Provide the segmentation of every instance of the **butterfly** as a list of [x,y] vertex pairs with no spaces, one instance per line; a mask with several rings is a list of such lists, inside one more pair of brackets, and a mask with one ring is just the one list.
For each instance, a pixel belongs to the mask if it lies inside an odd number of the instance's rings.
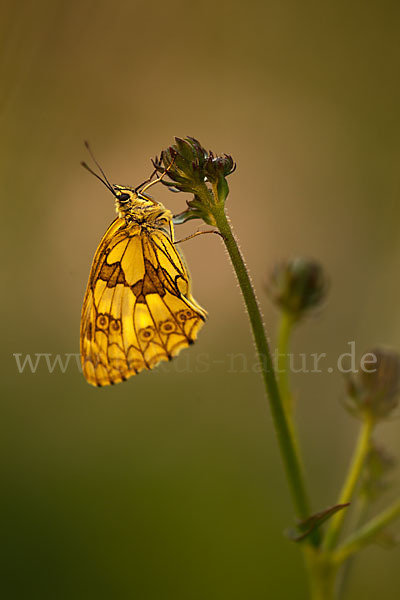
[[182,255],[178,251],[174,243],[173,217],[171,212],[145,193],[147,188],[161,180],[162,176],[153,181],[149,180],[137,188],[111,184],[96,160],[102,177],[93,171],[85,162],[81,164],[98,178],[113,194],[118,216],[107,229],[95,253],[82,308],[80,332],[80,349],[83,374],[89,383],[98,387],[121,382],[145,369],[153,369],[160,361],[169,360],[194,342],[207,314],[192,297],[190,277]]

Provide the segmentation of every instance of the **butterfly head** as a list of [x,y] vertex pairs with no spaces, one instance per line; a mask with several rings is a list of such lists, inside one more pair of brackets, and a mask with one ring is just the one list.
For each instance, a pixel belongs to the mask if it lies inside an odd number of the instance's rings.
[[125,190],[127,191],[119,190],[117,186],[114,186],[116,190],[115,197],[117,201],[120,205],[124,205],[132,201],[132,194],[131,190]]
[[134,189],[117,185],[113,185],[113,192],[115,199],[117,209],[129,207],[137,200],[138,196],[137,192]]
[[113,192],[115,199],[115,205],[116,211],[120,218],[126,217],[132,210],[136,208],[138,204],[142,204],[144,200],[140,199],[140,194],[133,188],[117,185],[113,185]]
[[141,223],[158,221],[162,215],[167,215],[166,218],[169,223],[173,216],[150,196],[145,193],[147,189],[162,180],[163,174],[160,178],[152,179],[156,173],[155,170],[149,178],[136,188],[112,184],[107,177],[104,171],[93,155],[88,142],[84,143],[99,171],[98,174],[84,162],[80,164],[99,180],[113,194],[115,201],[116,212],[121,219],[125,219],[128,223],[135,221]]

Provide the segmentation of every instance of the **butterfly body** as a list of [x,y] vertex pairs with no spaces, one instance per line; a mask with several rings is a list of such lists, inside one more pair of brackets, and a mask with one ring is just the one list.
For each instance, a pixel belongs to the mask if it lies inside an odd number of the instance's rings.
[[169,360],[194,341],[204,321],[206,313],[191,296],[189,275],[183,259],[174,246],[172,216],[171,212],[149,197],[128,187],[114,186],[117,217],[106,231],[95,254],[82,309],[81,328],[81,358],[83,373],[89,383],[99,386],[117,383],[145,369],[151,369],[163,360]]

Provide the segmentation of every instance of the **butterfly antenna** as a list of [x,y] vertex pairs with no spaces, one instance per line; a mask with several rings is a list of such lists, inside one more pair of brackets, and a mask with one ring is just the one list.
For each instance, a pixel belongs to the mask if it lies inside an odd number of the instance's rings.
[[81,166],[82,166],[94,176],[110,191],[115,195],[115,190],[114,190],[109,186],[107,182],[102,179],[99,175],[88,166],[86,162],[82,161],[80,162]]
[[93,175],[97,178],[112,192],[115,197],[116,195],[114,188],[108,179],[104,171],[94,156],[89,144],[86,140],[84,143],[93,161],[99,170],[103,178],[99,176],[96,172],[89,167],[86,162],[81,162],[81,165],[89,171]]

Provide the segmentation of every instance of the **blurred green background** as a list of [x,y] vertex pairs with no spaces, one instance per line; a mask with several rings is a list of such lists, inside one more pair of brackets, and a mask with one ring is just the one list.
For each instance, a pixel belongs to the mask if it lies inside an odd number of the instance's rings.
[[[173,136],[195,135],[207,148],[232,154],[239,168],[230,178],[229,213],[258,292],[272,341],[278,317],[262,290],[274,262],[298,254],[318,258],[327,268],[331,285],[327,306],[295,332],[295,352],[326,352],[332,364],[354,339],[358,356],[380,342],[400,349],[400,204],[400,55],[398,2],[220,2],[36,1],[3,4],[1,24],[0,166],[2,197],[2,338],[2,527],[1,592],[3,599],[111,599],[170,600],[307,598],[307,589],[299,550],[281,534],[294,519],[260,376],[254,370],[254,350],[237,285],[219,238],[207,235],[186,243],[184,250],[193,277],[195,298],[209,311],[209,319],[196,344],[171,363],[113,388],[97,390],[87,385],[73,360],[64,374],[57,368],[50,374],[42,362],[35,373],[19,373],[12,353],[77,353],[81,304],[95,247],[114,215],[112,196],[78,164],[87,157],[82,141],[87,138],[113,183],[137,185],[150,174],[150,158],[173,141]],[[343,376],[335,370],[331,373],[294,375],[300,431],[315,509],[334,503],[356,436],[357,424],[340,406],[344,398]],[[348,598],[399,598],[399,549],[388,552],[374,545],[363,552],[357,562]],[[399,456],[399,422],[394,420],[379,428],[377,438]],[[160,188],[153,193],[174,212],[183,210],[185,197]],[[230,354],[245,353],[248,369],[230,369]],[[193,221],[177,230],[181,238],[198,227]],[[386,494],[386,502],[400,493],[399,483]]]

